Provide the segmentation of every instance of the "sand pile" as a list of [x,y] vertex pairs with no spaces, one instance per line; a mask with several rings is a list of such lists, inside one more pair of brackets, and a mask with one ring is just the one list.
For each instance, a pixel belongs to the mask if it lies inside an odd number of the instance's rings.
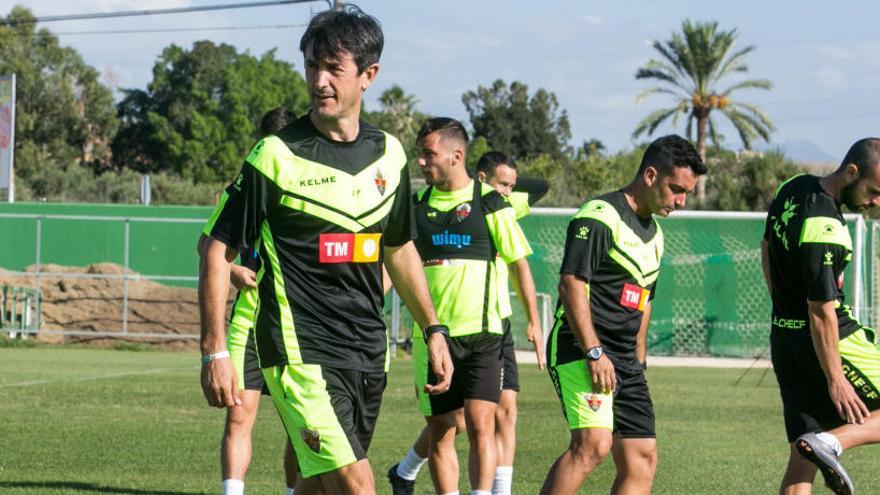
[[[94,332],[121,332],[123,328],[124,292],[124,280],[101,278],[71,278],[41,275],[39,283],[42,300],[42,329]],[[199,314],[196,289],[166,286],[153,281],[136,279],[128,281],[128,331],[132,340],[158,342],[168,342],[169,338],[135,338],[140,334],[161,334],[185,336],[199,336]],[[101,263],[82,267],[73,267],[54,265],[42,265],[41,272],[71,273],[90,275],[121,275],[125,272],[122,266],[109,263]],[[0,276],[0,284],[29,287],[34,287],[34,276]],[[106,340],[88,336],[66,337],[68,341],[84,341]],[[38,335],[43,340],[61,340],[58,336]],[[197,340],[187,340],[191,346],[197,344]],[[31,266],[25,270],[32,273],[35,267]],[[138,273],[130,271],[131,276],[137,277]],[[230,304],[234,295],[234,290],[230,295]]]

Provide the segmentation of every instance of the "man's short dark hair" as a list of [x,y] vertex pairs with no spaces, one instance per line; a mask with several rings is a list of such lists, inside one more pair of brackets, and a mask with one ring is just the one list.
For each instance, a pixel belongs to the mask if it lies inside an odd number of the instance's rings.
[[317,60],[326,60],[338,57],[341,52],[346,51],[352,54],[359,74],[372,65],[378,63],[384,46],[384,36],[379,22],[376,18],[365,13],[357,5],[347,4],[341,11],[330,10],[322,12],[312,18],[300,42],[300,50],[306,56],[307,49],[311,51],[310,55]]
[[296,120],[296,115],[285,107],[278,107],[266,113],[261,120],[260,129],[261,137],[266,137],[276,133]]
[[645,151],[638,171],[639,175],[649,166],[655,167],[660,173],[665,174],[671,173],[674,168],[687,167],[691,169],[695,175],[704,175],[708,170],[693,145],[687,140],[675,134],[661,137],[653,141]]
[[858,169],[860,175],[864,175],[875,167],[880,163],[880,138],[864,138],[857,141],[851,146],[840,165],[839,170],[843,169],[849,164],[854,164]]
[[478,161],[476,167],[476,171],[485,173],[488,176],[494,176],[495,170],[499,165],[506,165],[513,169],[516,169],[516,165],[514,161],[508,157],[505,153],[498,151],[489,151],[482,155]]
[[441,134],[443,138],[457,140],[466,150],[469,140],[467,132],[461,123],[455,119],[444,117],[433,117],[424,122],[419,131],[417,137],[417,143],[421,142],[426,136],[432,133],[437,132]]

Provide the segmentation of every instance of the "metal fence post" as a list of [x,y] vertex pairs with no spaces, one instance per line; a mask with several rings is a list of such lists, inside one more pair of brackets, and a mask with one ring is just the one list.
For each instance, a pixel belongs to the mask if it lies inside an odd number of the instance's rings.
[[130,234],[130,219],[126,217],[124,227],[124,251],[123,296],[123,334],[128,334],[128,313],[129,291],[129,256]]
[[34,286],[37,296],[37,312],[41,311],[39,299],[40,299],[41,295],[40,275],[42,270],[41,263],[42,253],[41,255],[42,243],[42,223],[43,217],[41,216],[36,219],[35,259],[34,282]]

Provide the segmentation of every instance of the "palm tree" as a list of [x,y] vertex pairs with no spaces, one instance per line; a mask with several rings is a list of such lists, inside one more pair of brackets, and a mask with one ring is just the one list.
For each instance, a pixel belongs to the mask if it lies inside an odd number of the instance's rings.
[[715,124],[710,116],[713,110],[718,110],[728,118],[736,129],[746,149],[751,149],[752,142],[757,138],[767,141],[771,132],[775,129],[767,114],[756,106],[732,99],[730,95],[735,91],[745,89],[772,89],[772,83],[765,79],[751,79],[736,83],[723,90],[718,89],[719,81],[726,76],[749,71],[743,59],[755,48],[751,44],[728,55],[738,35],[737,30],[719,31],[717,22],[700,23],[684,20],[681,33],[673,33],[672,38],[664,43],[655,40],[652,45],[662,56],[660,60],[651,59],[636,72],[636,79],[654,79],[664,82],[664,86],[644,90],[637,97],[638,101],[654,93],[671,94],[677,102],[674,107],[654,111],[640,122],[633,133],[633,139],[645,133],[649,136],[665,121],[671,117],[674,127],[682,116],[687,117],[686,135],[693,140],[693,122],[697,125],[696,147],[701,157],[705,158],[705,143],[707,134],[717,146],[719,141]]

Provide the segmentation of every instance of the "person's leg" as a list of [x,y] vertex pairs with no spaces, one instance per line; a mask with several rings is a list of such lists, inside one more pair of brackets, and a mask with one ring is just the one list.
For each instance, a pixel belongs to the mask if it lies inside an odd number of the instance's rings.
[[290,491],[295,488],[297,481],[300,477],[299,468],[295,453],[289,439],[287,439],[285,443],[285,447],[283,464],[285,475],[286,486],[288,487],[288,495],[290,495]]
[[496,428],[495,432],[497,453],[497,464],[492,490],[495,495],[509,495],[511,491],[516,440],[517,402],[516,402],[519,389],[518,370],[515,353],[515,345],[511,330],[510,319],[506,318],[503,323],[504,331],[502,342],[502,360],[503,364],[502,385],[502,390],[495,418]]
[[324,493],[343,494],[375,494],[373,477],[365,450],[360,443],[357,430],[357,420],[354,416],[360,378],[357,372],[313,365],[300,364],[263,369],[266,382],[294,449],[304,482],[297,484],[297,495],[317,492],[306,488],[318,480]]
[[252,431],[260,400],[260,391],[263,386],[262,375],[258,362],[252,329],[247,326],[248,320],[242,321],[242,312],[252,306],[253,292],[240,292],[233,311],[234,321],[228,328],[227,347],[238,381],[238,385],[242,390],[241,399],[243,404],[227,409],[226,419],[220,453],[224,495],[241,495],[244,491],[244,482],[252,454]]
[[[497,453],[497,465],[492,490],[494,494],[502,495],[509,494],[511,490],[514,456],[515,456],[517,409],[517,390],[506,388],[502,390],[498,406],[495,415],[495,437]],[[504,379],[507,380],[507,368],[505,367]]]
[[492,486],[497,465],[495,435],[495,411],[498,404],[490,401],[469,399],[465,401],[465,420],[470,446],[468,460],[468,466],[469,478],[472,490],[490,491]]
[[618,383],[617,391],[614,397],[614,432],[612,450],[617,473],[612,489],[611,494],[649,494],[653,484],[658,459],[654,411],[644,370],[635,361],[626,365],[620,364],[616,372]]
[[655,438],[622,438],[615,436],[612,445],[612,451],[617,473],[611,492],[613,495],[650,494],[657,466],[657,446]]
[[808,495],[812,494],[813,488],[813,482],[818,468],[814,464],[798,453],[793,442],[790,446],[790,451],[788,463],[779,490],[779,495]]
[[456,422],[456,417],[458,410],[453,411],[427,418],[428,425],[427,427],[429,439],[429,466],[436,493],[441,495],[458,491],[459,473],[458,459],[455,448]]
[[541,489],[541,494],[575,494],[586,478],[607,456],[612,446],[612,430],[615,420],[613,395],[593,393],[586,361],[582,359],[554,366],[548,369],[563,408],[563,413],[570,429],[570,445],[552,466]]
[[[370,464],[367,459],[362,459],[356,462],[317,476],[320,480],[322,493],[331,494],[370,495],[376,494],[375,487],[375,482]],[[307,493],[303,495],[311,495]]]
[[610,429],[604,428],[584,428],[571,431],[571,438],[569,447],[553,464],[541,489],[541,495],[559,495],[576,494],[587,477],[604,459],[611,450],[612,442],[612,434]]
[[[821,397],[825,414],[816,416],[818,425],[824,427],[826,431],[813,432],[820,430],[817,425],[809,425],[797,432],[807,431],[795,439],[793,444],[800,456],[814,464],[822,474],[826,485],[834,492],[840,494],[850,494],[854,489],[853,482],[838,459],[844,450],[851,448],[880,442],[880,377],[880,349],[877,345],[877,335],[873,329],[863,328],[851,334],[839,342],[839,349],[844,373],[861,400],[871,412],[871,416],[866,419],[864,424],[845,424],[833,408],[827,395]],[[817,362],[811,362],[820,383],[825,384],[824,375],[819,371]]]
[[243,390],[241,394],[242,404],[238,406],[227,408],[226,422],[221,447],[221,466],[223,479],[244,480],[251,459],[252,449],[251,434],[256,417],[260,399],[260,392],[253,390]]

